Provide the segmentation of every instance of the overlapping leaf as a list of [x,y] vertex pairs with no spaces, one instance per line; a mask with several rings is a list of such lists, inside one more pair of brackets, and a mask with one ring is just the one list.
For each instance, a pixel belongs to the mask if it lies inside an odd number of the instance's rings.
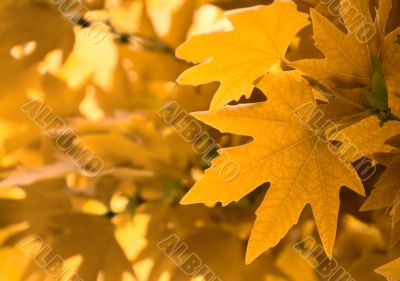
[[[285,55],[291,40],[308,22],[306,15],[297,11],[294,3],[276,0],[271,6],[260,6],[247,10],[237,11],[227,16],[233,25],[233,30],[229,31],[195,36],[179,47],[177,51],[177,56],[188,61],[200,64],[191,68],[183,73],[178,80],[182,84],[197,85],[215,81],[221,82],[220,88],[216,93],[211,104],[211,110],[215,110],[234,100],[238,100],[243,95],[249,97],[254,87],[256,80],[264,75],[272,66],[281,61],[285,61]],[[283,20],[286,18],[291,20]]]
[[210,113],[195,113],[196,118],[222,131],[253,137],[253,141],[242,146],[220,150],[221,157],[226,156],[240,165],[239,173],[231,181],[224,181],[216,168],[210,168],[182,200],[182,204],[199,203],[213,203],[220,202],[224,205],[237,201],[265,182],[270,182],[271,186],[263,202],[257,211],[257,218],[249,242],[246,259],[248,263],[252,261],[265,250],[276,245],[298,219],[301,212],[306,204],[311,204],[320,235],[327,253],[331,255],[335,237],[339,203],[339,191],[341,186],[346,186],[363,195],[363,187],[354,170],[347,164],[342,162],[337,151],[325,140],[323,135],[304,119],[295,112],[306,104],[316,105],[311,89],[305,80],[302,80],[295,71],[278,75],[269,75],[258,85],[268,97],[268,102],[224,108],[214,114]]

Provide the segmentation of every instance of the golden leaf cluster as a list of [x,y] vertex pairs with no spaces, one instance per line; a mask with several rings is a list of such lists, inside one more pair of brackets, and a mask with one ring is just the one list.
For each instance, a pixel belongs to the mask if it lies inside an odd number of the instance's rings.
[[[400,274],[400,2],[396,0],[163,0],[3,0],[0,4],[0,169],[0,279],[14,281],[78,280],[91,281],[226,281],[315,281],[322,280],[399,281]],[[201,152],[202,145],[208,141],[211,145]]]

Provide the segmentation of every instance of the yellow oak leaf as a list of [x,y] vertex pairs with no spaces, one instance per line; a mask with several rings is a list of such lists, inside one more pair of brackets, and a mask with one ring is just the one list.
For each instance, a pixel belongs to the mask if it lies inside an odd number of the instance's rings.
[[[346,186],[360,194],[365,194],[360,180],[353,169],[341,160],[335,148],[328,143],[322,134],[315,130],[297,114],[296,110],[309,103],[316,106],[311,87],[295,71],[278,74],[269,74],[260,82],[259,87],[268,97],[267,102],[225,107],[214,114],[204,112],[193,115],[205,123],[222,131],[242,135],[251,136],[254,140],[244,145],[220,150],[220,156],[213,161],[213,165],[185,196],[182,200],[183,204],[220,202],[224,205],[239,200],[265,182],[270,182],[271,186],[257,212],[257,218],[254,224],[247,251],[246,262],[250,263],[264,251],[276,245],[280,240],[297,221],[306,204],[311,204],[318,229],[327,255],[331,255],[336,233],[339,204],[339,191],[342,186]],[[240,168],[235,177],[223,178],[224,171],[219,168],[224,166],[223,159],[230,159],[231,163],[236,163]]]
[[381,275],[386,277],[388,281],[396,281],[400,280],[400,258],[399,258],[387,264],[380,267],[381,268],[376,269],[376,272]]
[[[252,9],[238,10],[228,16],[233,25],[233,30],[223,32],[194,36],[177,49],[177,56],[188,61],[200,64],[193,67],[184,72],[178,79],[179,83],[183,84],[198,85],[216,81],[220,81],[220,87],[215,95],[210,108],[214,111],[232,101],[237,100],[243,95],[249,97],[254,87],[255,81],[264,75],[272,66],[281,61],[285,61],[285,55],[291,40],[300,30],[308,24],[307,15],[297,11],[294,3],[276,0],[271,6],[258,6]],[[290,21],[284,19],[290,17]]]

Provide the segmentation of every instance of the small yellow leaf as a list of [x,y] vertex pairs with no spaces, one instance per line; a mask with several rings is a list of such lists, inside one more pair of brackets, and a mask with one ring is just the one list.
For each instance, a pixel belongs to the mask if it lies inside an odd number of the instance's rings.
[[371,76],[370,50],[352,34],[345,34],[326,18],[313,9],[311,15],[313,25],[315,41],[317,46],[325,55],[325,59],[312,59],[302,60],[294,63],[296,69],[300,70],[313,77],[320,77],[323,79],[328,79],[334,77],[338,80],[347,82],[355,80],[363,84],[368,84]]
[[353,162],[365,156],[369,156],[379,152],[388,152],[392,149],[389,145],[385,144],[386,140],[396,135],[400,132],[400,123],[395,121],[388,122],[384,126],[380,127],[379,121],[375,116],[371,116],[356,123],[338,132],[332,136],[332,139],[342,142],[341,149],[343,153],[348,155],[345,158],[352,162]]
[[[177,56],[188,61],[200,64],[185,71],[178,79],[179,83],[197,85],[215,81],[221,82],[220,88],[215,95],[211,105],[211,110],[215,111],[233,100],[237,100],[243,95],[249,97],[254,87],[254,81],[261,77],[275,64],[285,59],[285,55],[291,40],[300,30],[308,24],[307,15],[297,11],[295,3],[276,0],[271,6],[260,6],[250,9],[237,11],[228,16],[234,27],[232,31],[194,36],[178,48]],[[290,21],[284,19],[290,17]]]

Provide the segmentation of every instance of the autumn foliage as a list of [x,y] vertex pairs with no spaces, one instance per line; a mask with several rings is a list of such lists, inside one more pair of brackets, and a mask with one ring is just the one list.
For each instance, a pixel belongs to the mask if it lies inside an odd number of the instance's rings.
[[94,0],[2,0],[0,4],[0,146],[0,280],[19,281],[53,280],[64,281],[248,281],[348,281],[400,281],[400,2],[395,0]]

